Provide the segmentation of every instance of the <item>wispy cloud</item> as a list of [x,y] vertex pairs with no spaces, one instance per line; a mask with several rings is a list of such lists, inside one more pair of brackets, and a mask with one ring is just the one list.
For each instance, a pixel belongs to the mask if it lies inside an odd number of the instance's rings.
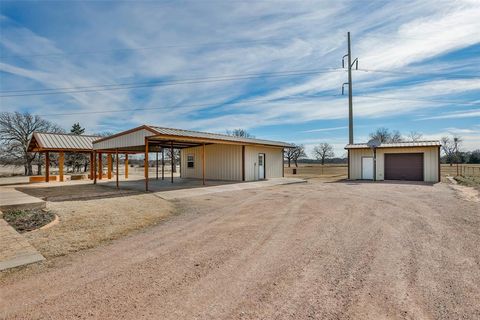
[[340,130],[348,128],[348,126],[340,126],[342,127],[338,127],[324,128],[316,129],[301,131],[306,133],[313,132],[324,132],[331,131]]
[[[345,1],[319,3],[310,1],[252,2],[176,2],[61,3],[9,3],[2,6],[0,22],[2,28],[0,74],[0,90],[39,89],[131,82],[141,82],[252,73],[258,74],[294,70],[318,70],[324,68],[339,68],[346,49],[346,31],[352,31],[353,55],[359,58],[361,68],[398,72],[389,73],[354,71],[354,108],[356,139],[369,136],[367,130],[392,123],[399,129],[430,132],[444,130],[436,121],[422,122],[416,120],[434,120],[451,119],[450,127],[474,126],[467,120],[480,115],[474,105],[463,105],[461,109],[454,102],[472,103],[480,100],[480,82],[478,78],[429,76],[424,73],[458,73],[478,75],[480,71],[478,53],[480,49],[480,4],[475,1],[396,1],[381,2]],[[222,132],[229,128],[243,127],[255,132],[256,136],[269,136],[271,130],[276,130],[276,138],[294,142],[318,139],[316,133],[338,133],[338,140],[329,138],[341,148],[348,138],[340,132],[346,128],[348,112],[346,96],[340,96],[340,85],[347,80],[345,70],[325,70],[324,73],[277,78],[269,77],[209,83],[12,98],[0,98],[1,111],[26,110],[41,114],[67,113],[142,108],[161,108],[156,110],[120,112],[102,116],[80,115],[48,117],[66,126],[78,120],[91,132],[104,130],[119,131],[146,122],[161,125]],[[43,21],[16,20],[15,11],[27,9]],[[470,53],[456,53],[470,48]],[[53,14],[63,9],[64,15]]]

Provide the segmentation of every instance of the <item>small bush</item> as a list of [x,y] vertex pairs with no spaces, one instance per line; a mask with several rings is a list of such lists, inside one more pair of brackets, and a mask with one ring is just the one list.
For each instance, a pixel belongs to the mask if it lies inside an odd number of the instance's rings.
[[480,188],[480,177],[468,176],[459,176],[455,177],[455,179],[459,184],[472,187]]
[[33,210],[13,210],[4,212],[3,219],[8,223],[16,230],[20,233],[23,233],[37,229],[45,225],[54,220],[55,216],[52,212],[45,211],[38,209]]

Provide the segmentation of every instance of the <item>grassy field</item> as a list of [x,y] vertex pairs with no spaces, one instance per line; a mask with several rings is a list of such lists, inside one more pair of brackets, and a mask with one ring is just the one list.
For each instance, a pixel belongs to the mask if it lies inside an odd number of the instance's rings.
[[[304,164],[300,163],[298,168],[293,165],[290,167],[285,167],[285,176],[295,176],[305,178],[328,178],[345,179],[347,178],[348,170],[347,164],[326,164],[322,166],[321,164]],[[296,175],[293,175],[293,170],[296,169]]]

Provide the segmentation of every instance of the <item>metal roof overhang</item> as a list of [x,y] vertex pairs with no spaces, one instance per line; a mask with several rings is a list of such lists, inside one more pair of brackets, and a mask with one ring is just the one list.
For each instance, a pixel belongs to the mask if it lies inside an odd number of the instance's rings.
[[[275,143],[269,144],[267,139],[264,144],[261,140],[252,142],[248,141],[234,141],[227,139],[218,138],[189,136],[183,135],[168,134],[160,132],[153,127],[145,125],[144,125],[100,139],[93,142],[93,148],[96,149],[94,145],[103,144],[101,148],[104,150],[110,150],[110,152],[114,150],[136,152],[144,152],[146,142],[148,139],[149,149],[152,152],[159,151],[163,148],[172,148],[180,149],[211,144],[222,144],[246,146],[262,146],[278,148],[287,148],[292,146],[287,144],[283,145],[273,144]],[[115,146],[107,147],[101,142],[117,139],[123,136],[131,135],[144,130],[149,134],[145,134],[141,145],[139,140],[133,145],[126,145],[122,142],[114,143]],[[178,129],[169,129],[172,131],[183,131]],[[96,152],[100,152],[98,148]]]
[[[42,144],[41,140],[35,132],[30,139],[29,144],[28,142],[27,152],[60,152],[83,153],[91,153],[94,151],[93,148],[63,147],[48,147]],[[116,151],[112,150],[96,150],[97,152],[106,153],[112,153]],[[71,135],[65,134],[61,134],[65,136],[69,136]],[[136,152],[131,152],[127,151],[127,153],[134,153]]]

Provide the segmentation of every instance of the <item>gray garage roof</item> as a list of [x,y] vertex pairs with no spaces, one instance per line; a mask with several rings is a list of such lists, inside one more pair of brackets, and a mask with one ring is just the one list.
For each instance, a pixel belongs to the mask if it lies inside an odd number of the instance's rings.
[[54,150],[61,151],[61,150],[68,151],[93,151],[93,141],[97,140],[101,138],[100,136],[82,135],[69,134],[53,133],[48,133],[34,132],[30,140],[28,147],[28,151]]
[[[409,147],[423,147],[436,146],[438,147],[442,145],[440,141],[436,140],[425,140],[423,141],[407,141],[391,143],[382,143],[376,148],[388,148]],[[346,145],[345,149],[360,149],[371,148],[365,143],[359,143],[357,144],[350,144]]]

